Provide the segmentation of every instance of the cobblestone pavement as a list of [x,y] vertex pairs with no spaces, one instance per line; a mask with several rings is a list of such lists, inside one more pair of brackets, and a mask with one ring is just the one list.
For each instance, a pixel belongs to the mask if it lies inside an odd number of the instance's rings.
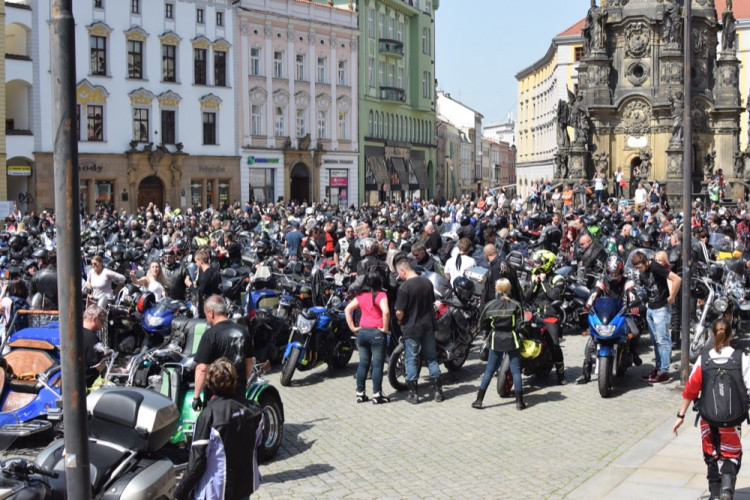
[[[669,418],[678,406],[680,395],[675,381],[655,387],[640,379],[653,368],[650,347],[642,366],[629,369],[624,377],[616,379],[614,395],[607,399],[600,398],[595,381],[581,387],[572,382],[580,373],[584,339],[580,337],[565,337],[563,347],[568,365],[566,386],[553,385],[553,373],[544,384],[524,376],[525,398],[530,407],[522,412],[515,410],[515,400],[498,398],[493,380],[485,398],[485,409],[480,411],[470,408],[485,364],[479,361],[477,345],[465,366],[454,375],[444,375],[445,403],[434,403],[425,367],[421,373],[419,406],[405,403],[405,393],[395,393],[384,379],[384,391],[392,396],[392,403],[381,406],[355,403],[356,352],[348,367],[331,378],[323,366],[310,372],[296,372],[291,388],[278,385],[278,372],[267,377],[281,391],[286,413],[285,437],[278,457],[260,468],[265,479],[257,498],[362,498],[383,497],[391,498],[466,497],[477,495],[508,498],[564,498]],[[679,352],[673,356],[676,377]]]
[[[530,407],[521,412],[515,410],[515,400],[498,398],[493,380],[480,411],[470,408],[485,364],[478,360],[478,344],[464,367],[453,375],[443,370],[445,402],[435,404],[425,367],[420,382],[420,405],[405,403],[405,393],[395,393],[384,378],[384,391],[393,398],[390,404],[379,406],[355,401],[356,352],[348,367],[329,377],[324,366],[308,372],[296,372],[291,387],[280,387],[278,367],[266,378],[282,392],[286,419],[284,440],[276,459],[260,466],[264,481],[256,498],[426,498],[430,497],[461,498],[480,495],[492,498],[563,498],[606,467],[673,415],[680,398],[676,381],[653,387],[640,378],[654,367],[649,346],[642,366],[629,369],[624,377],[616,379],[614,395],[607,399],[600,398],[595,381],[578,387],[573,381],[579,374],[585,338],[565,337],[563,341],[569,385],[556,386],[553,373],[543,382],[524,376],[525,399]],[[46,443],[31,442],[24,450],[19,443],[4,455],[33,457]],[[673,353],[673,374],[676,378],[679,353]],[[372,395],[371,382],[367,382],[368,395]]]

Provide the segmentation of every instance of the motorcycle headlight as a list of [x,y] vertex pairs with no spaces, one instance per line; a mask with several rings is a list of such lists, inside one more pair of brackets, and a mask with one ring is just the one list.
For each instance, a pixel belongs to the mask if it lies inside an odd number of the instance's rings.
[[729,301],[725,298],[719,298],[714,301],[713,306],[716,312],[723,314],[725,312],[726,312],[729,306]]
[[311,319],[305,318],[301,313],[297,318],[296,326],[298,331],[303,334],[307,334],[311,332],[318,318],[309,318]]
[[616,328],[616,325],[603,325],[599,324],[601,325],[596,325],[596,330],[598,335],[602,337],[610,337],[615,334],[614,333]]
[[162,321],[163,320],[159,317],[150,314],[145,316],[145,321],[148,326],[152,327],[156,327],[161,325]]

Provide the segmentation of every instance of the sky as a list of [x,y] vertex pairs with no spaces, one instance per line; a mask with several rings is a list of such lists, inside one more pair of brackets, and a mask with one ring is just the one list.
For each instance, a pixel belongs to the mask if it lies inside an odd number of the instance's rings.
[[542,58],[550,47],[553,37],[584,18],[590,5],[590,0],[441,0],[436,15],[435,39],[436,49],[436,74],[438,89],[450,93],[451,97],[482,113],[484,125],[505,122],[510,111],[516,116],[518,88],[515,74]]

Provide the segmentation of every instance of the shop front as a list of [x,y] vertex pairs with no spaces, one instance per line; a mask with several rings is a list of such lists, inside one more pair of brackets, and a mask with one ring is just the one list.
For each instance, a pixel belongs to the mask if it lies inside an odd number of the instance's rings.
[[244,152],[240,158],[240,180],[242,188],[242,200],[263,203],[274,202],[284,194],[284,183],[283,169],[284,161],[283,154],[273,151],[266,151],[257,150]]
[[345,155],[327,154],[322,157],[321,164],[321,192],[325,193],[323,198],[333,205],[345,208],[352,204],[356,204],[358,198],[357,187],[357,156],[351,155]]

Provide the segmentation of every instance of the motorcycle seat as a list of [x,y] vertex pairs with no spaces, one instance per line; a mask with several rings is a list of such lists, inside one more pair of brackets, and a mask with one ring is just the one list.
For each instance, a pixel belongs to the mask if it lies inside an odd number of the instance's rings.
[[3,356],[12,369],[14,374],[21,379],[29,379],[33,375],[45,372],[59,363],[49,353],[41,350],[27,349],[16,349]]

